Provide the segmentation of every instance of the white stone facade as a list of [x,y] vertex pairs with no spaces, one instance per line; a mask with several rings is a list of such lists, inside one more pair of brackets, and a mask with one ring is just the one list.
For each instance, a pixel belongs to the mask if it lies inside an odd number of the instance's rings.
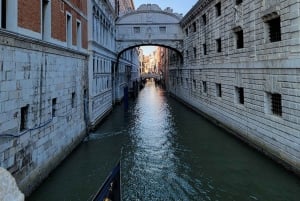
[[115,26],[114,22],[116,17],[113,5],[108,2],[91,0],[93,1],[88,1],[89,35],[88,43],[89,57],[89,119],[91,128],[93,128],[111,111],[113,103],[113,96],[112,71],[114,70],[117,56],[115,52],[115,31],[114,33]]
[[0,166],[9,170],[16,179],[21,190],[26,194],[32,191],[36,186],[84,137],[86,129],[84,100],[84,96],[87,85],[87,55],[83,54],[33,39],[27,38],[0,30],[0,111]]
[[116,51],[119,53],[131,47],[134,47],[142,45],[158,45],[167,46],[180,51],[183,49],[182,45],[183,35],[181,27],[179,23],[182,17],[180,14],[174,13],[170,9],[162,10],[158,5],[152,4],[143,4],[135,11],[124,15],[119,18],[116,22],[117,29],[116,30]]
[[[300,56],[300,11],[300,3],[295,0],[274,0],[249,0],[237,1],[233,0],[211,1],[198,1],[198,3],[188,13],[181,22],[185,34],[184,45],[184,63],[182,67],[178,61],[171,62],[169,88],[172,93],[202,113],[212,118],[219,124],[229,129],[265,153],[292,169],[299,174],[300,170]],[[219,13],[217,4],[221,4]],[[242,39],[237,36],[241,33]]]

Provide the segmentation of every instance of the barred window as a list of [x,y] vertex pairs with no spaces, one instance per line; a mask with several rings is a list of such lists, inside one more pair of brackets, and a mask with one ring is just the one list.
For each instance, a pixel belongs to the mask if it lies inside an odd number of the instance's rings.
[[275,115],[282,116],[282,103],[281,94],[271,94],[271,109],[273,114]]
[[134,33],[140,33],[140,27],[133,27],[134,31]]
[[193,49],[194,54],[194,58],[198,57],[197,56],[197,50],[195,46]]
[[195,90],[196,88],[196,81],[197,80],[193,79],[193,86]]
[[277,18],[267,21],[267,22],[269,29],[269,36],[270,42],[274,42],[281,41],[281,32],[280,17],[277,17]]

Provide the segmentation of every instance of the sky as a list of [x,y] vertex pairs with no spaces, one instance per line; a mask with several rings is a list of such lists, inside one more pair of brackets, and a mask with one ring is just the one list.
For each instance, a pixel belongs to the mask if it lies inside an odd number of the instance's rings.
[[[163,10],[168,7],[171,7],[173,10],[173,12],[185,15],[196,3],[199,0],[134,0],[135,8],[137,9],[140,5],[145,4],[157,4]],[[148,55],[154,51],[155,49],[155,47],[151,46],[143,46],[142,48],[144,52],[144,55]]]

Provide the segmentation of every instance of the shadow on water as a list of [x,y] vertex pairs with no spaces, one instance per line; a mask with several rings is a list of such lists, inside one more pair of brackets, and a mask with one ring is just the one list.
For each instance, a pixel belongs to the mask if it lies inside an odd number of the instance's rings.
[[64,201],[89,200],[97,190],[120,156],[122,164],[122,191],[123,200],[192,200],[199,201],[204,200],[223,201],[232,200],[241,201],[245,200],[280,201],[298,201],[300,196],[300,182],[298,178],[275,163],[200,116],[167,96],[165,92],[150,81],[141,92],[135,102],[130,102],[128,111],[124,111],[123,107],[116,107],[110,116],[90,136],[89,140],[83,143],[49,177],[44,183],[28,200],[33,201],[52,201],[60,200]]

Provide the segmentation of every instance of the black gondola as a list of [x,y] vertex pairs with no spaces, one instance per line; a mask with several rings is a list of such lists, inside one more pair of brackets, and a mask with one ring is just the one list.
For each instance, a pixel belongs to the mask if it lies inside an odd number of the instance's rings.
[[121,199],[120,172],[120,162],[118,162],[118,163],[114,168],[110,174],[106,179],[97,193],[93,199],[93,201],[120,201]]

